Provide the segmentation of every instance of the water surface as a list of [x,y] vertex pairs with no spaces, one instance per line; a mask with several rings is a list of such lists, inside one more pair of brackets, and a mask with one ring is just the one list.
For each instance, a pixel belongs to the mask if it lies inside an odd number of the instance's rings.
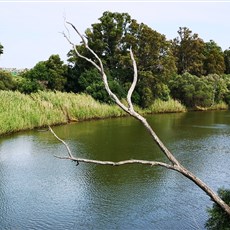
[[[64,146],[48,132],[30,131],[0,138],[0,229],[120,229],[205,229],[204,225],[207,218],[206,209],[212,204],[209,198],[198,188],[194,184],[175,172],[160,168],[137,165],[129,165],[117,167],[92,165],[83,163],[77,166],[72,162],[55,158],[54,154],[63,156],[67,154]],[[195,112],[180,114],[164,114],[151,116],[147,118],[157,133],[181,162],[216,191],[220,187],[229,188],[230,180],[230,149],[229,145],[230,125],[230,112]],[[139,122],[131,118],[121,118],[86,122],[57,127],[54,128],[55,132],[68,143],[74,155],[85,158],[116,161],[128,159],[138,159],[167,161]]]

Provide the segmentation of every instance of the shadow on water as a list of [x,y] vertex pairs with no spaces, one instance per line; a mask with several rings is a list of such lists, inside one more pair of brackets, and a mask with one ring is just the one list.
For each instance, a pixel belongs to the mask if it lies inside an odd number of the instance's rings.
[[[4,229],[161,229],[204,229],[204,224],[207,218],[206,208],[211,205],[209,198],[197,187],[177,173],[160,168],[133,165],[117,167],[82,164],[76,167],[73,162],[57,159],[52,155],[66,155],[65,147],[48,132],[29,131],[0,139],[0,222]],[[228,142],[230,131],[230,112],[206,112],[204,113],[165,114],[147,117],[154,129],[183,164],[190,169],[214,189],[229,184],[230,172],[229,166],[230,162]],[[86,122],[57,127],[54,127],[55,132],[68,143],[74,155],[85,158],[116,161],[128,159],[135,159],[166,160],[144,129],[137,121],[131,118],[121,118]]]

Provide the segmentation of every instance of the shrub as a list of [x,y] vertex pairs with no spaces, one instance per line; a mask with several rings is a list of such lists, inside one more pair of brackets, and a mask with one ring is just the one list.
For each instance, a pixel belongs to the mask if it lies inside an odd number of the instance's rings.
[[[208,209],[209,216],[210,216],[206,224],[207,229],[212,230],[230,230],[230,219],[229,215],[225,212],[215,203],[214,203],[212,208]],[[219,196],[229,205],[230,205],[230,189],[226,190],[227,189],[219,189],[218,192]]]

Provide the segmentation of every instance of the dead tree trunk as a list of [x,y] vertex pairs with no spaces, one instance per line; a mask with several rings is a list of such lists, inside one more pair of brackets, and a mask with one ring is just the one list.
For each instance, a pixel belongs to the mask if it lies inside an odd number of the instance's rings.
[[140,121],[144,126],[150,134],[161,150],[171,163],[169,164],[162,162],[151,161],[137,160],[129,160],[117,162],[105,161],[100,161],[87,159],[77,158],[73,157],[69,148],[67,144],[56,135],[50,127],[50,130],[55,136],[60,141],[66,146],[69,156],[67,157],[58,157],[64,159],[69,159],[78,163],[81,162],[97,164],[117,166],[127,164],[144,164],[154,166],[159,166],[176,171],[180,173],[187,178],[195,183],[199,187],[217,204],[230,216],[230,207],[210,188],[201,180],[197,177],[191,172],[182,165],[180,163],[159,138],[153,130],[145,118],[138,113],[134,110],[131,98],[137,82],[137,67],[131,47],[130,50],[130,56],[133,64],[134,74],[133,81],[129,90],[128,89],[127,98],[128,106],[124,105],[118,98],[111,90],[108,84],[108,82],[101,59],[98,56],[88,45],[86,41],[73,24],[67,21],[66,24],[70,25],[73,29],[80,37],[85,47],[94,57],[97,61],[94,61],[80,54],[76,48],[75,44],[70,40],[70,37],[63,33],[64,36],[72,46],[76,53],[78,57],[83,58],[97,68],[101,75],[104,83],[105,88],[110,97],[115,101],[118,106],[133,117]]

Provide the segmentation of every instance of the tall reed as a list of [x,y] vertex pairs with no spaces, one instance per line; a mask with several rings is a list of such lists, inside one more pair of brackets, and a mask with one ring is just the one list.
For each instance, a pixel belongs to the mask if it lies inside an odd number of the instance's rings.
[[156,99],[153,104],[145,111],[148,113],[163,113],[182,112],[186,112],[187,110],[185,106],[183,105],[178,101],[173,99],[169,99],[168,101],[163,101],[159,99]]
[[[103,104],[96,101],[90,96],[85,94],[80,94],[56,92],[47,92],[41,91],[28,95],[17,92],[7,91],[0,91],[0,135],[21,130],[32,129],[36,127],[41,127],[49,125],[64,124],[73,121],[78,121],[103,118],[124,116],[125,114],[118,106],[114,105]],[[148,110],[141,110],[140,108],[136,107],[140,113],[178,112],[183,112],[187,110],[179,102],[172,100],[167,102],[163,102],[157,99],[154,104]]]
[[101,104],[88,95],[83,94],[79,95],[71,93],[51,92],[40,92],[29,95],[25,95],[18,92],[6,91],[0,91],[0,134],[15,132],[21,130],[30,129],[49,125],[62,124],[72,121],[77,121],[96,118],[116,117],[125,115],[117,106],[113,105]]

